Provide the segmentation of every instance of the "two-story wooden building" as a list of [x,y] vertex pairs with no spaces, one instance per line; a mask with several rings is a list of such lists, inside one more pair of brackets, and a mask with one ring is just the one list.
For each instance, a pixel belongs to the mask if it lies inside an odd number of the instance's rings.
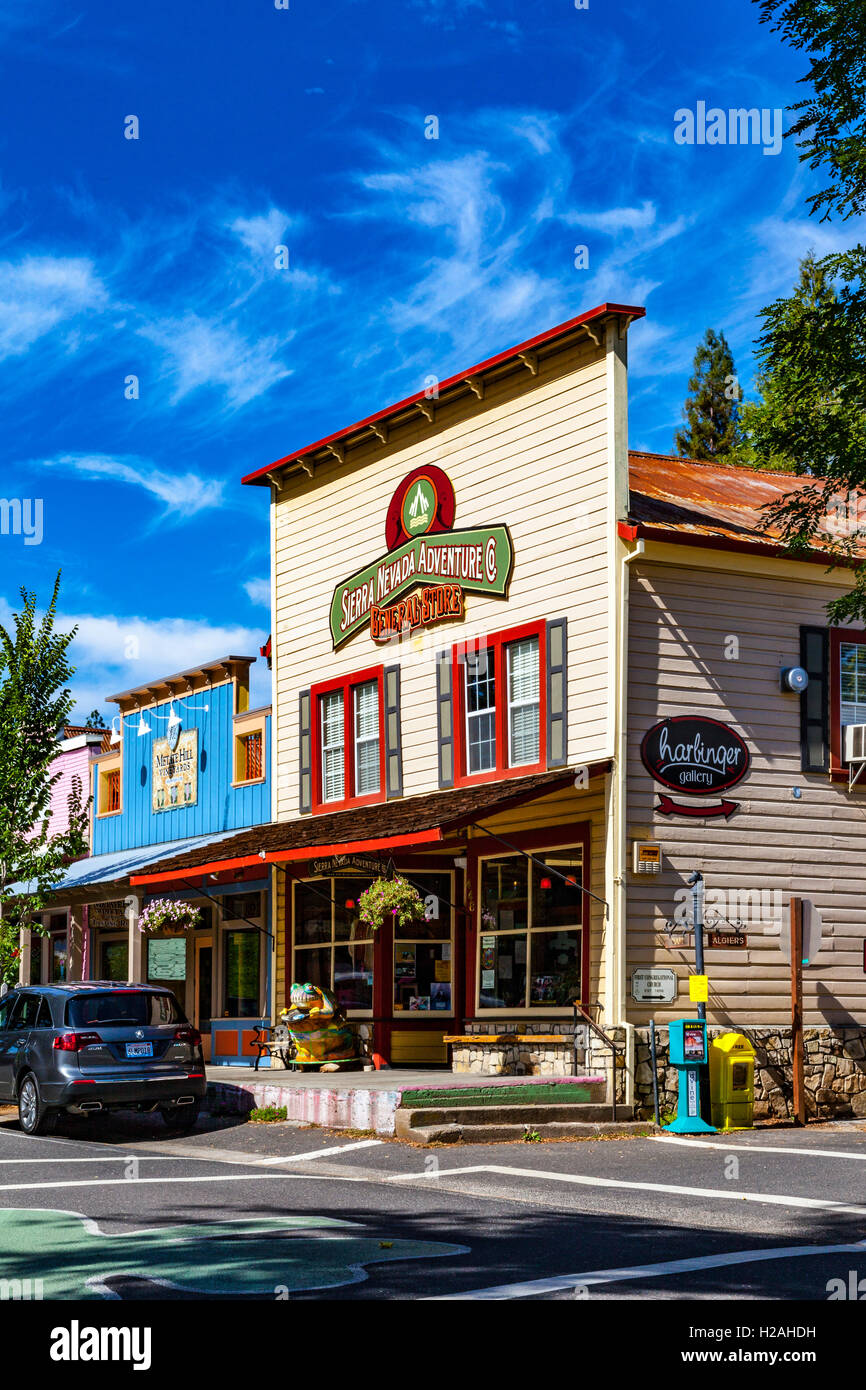
[[[629,1091],[642,1085],[642,1029],[690,1012],[687,977],[694,969],[686,880],[697,869],[705,879],[710,1022],[780,1032],[789,986],[780,928],[792,892],[809,897],[824,914],[823,948],[806,978],[806,1022],[818,1030],[815,1055],[840,1057],[831,1088],[859,1097],[864,1002],[862,898],[863,790],[848,787],[843,728],[866,717],[866,633],[829,631],[825,604],[847,587],[845,571],[829,572],[820,553],[797,560],[785,556],[762,511],[797,480],[628,451],[626,337],[641,308],[605,304],[259,469],[244,479],[269,499],[272,559],[274,814],[271,823],[158,867],[139,882],[168,889],[191,871],[225,873],[270,863],[274,886],[275,1002],[282,1003],[295,979],[331,987],[354,1019],[372,1023],[378,1054],[394,1063],[446,1060],[445,1036],[456,1032],[566,1028],[575,998],[624,1040]],[[362,889],[391,866],[408,877],[433,905],[423,928],[366,930],[357,907]]]

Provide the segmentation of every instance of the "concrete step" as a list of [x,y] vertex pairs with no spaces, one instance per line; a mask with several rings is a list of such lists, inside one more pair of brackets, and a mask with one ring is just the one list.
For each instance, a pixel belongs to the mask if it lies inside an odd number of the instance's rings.
[[[595,1103],[578,1104],[526,1104],[521,1107],[484,1105],[466,1106],[398,1108],[395,1117],[395,1136],[415,1142],[433,1142],[428,1136],[438,1137],[439,1142],[474,1136],[486,1142],[499,1138],[521,1139],[527,1130],[536,1130],[541,1134],[560,1137],[566,1133],[579,1134],[601,1132],[601,1128],[611,1123],[611,1106]],[[633,1107],[618,1106],[616,1129],[633,1121]]]
[[627,1120],[623,1122],[541,1122],[527,1126],[520,1124],[434,1124],[407,1129],[405,1133],[400,1133],[398,1112],[397,1136],[421,1146],[437,1143],[496,1143],[524,1141],[527,1133],[537,1134],[539,1139],[580,1139],[610,1137],[634,1137],[657,1132],[652,1122]]

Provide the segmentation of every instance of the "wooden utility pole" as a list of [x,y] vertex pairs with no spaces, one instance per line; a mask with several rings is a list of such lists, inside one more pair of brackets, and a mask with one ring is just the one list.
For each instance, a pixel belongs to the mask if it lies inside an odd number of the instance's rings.
[[804,1054],[802,980],[803,932],[803,900],[793,896],[790,900],[791,986],[793,1086],[793,1116],[795,1124],[805,1126],[807,1122],[805,1102],[804,1075],[805,1060]]

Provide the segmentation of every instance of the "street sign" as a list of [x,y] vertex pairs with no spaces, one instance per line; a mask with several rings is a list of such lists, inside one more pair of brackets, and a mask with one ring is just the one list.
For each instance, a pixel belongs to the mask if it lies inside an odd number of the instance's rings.
[[706,941],[707,948],[733,949],[746,948],[748,944],[748,937],[741,933],[710,930],[707,934]]
[[636,1002],[659,1002],[668,1003],[673,1001],[677,994],[677,973],[671,968],[643,968],[635,970],[632,974],[632,995]]
[[[803,939],[802,962],[805,967],[814,963],[823,945],[823,924],[821,912],[809,899],[803,899]],[[782,916],[779,943],[784,959],[790,963],[791,957],[791,926],[789,913],[785,912]]]

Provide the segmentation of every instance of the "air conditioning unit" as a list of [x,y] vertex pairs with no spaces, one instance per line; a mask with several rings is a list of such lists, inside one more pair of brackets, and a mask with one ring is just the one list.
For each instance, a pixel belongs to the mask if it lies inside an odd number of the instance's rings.
[[847,763],[861,763],[866,762],[866,724],[845,725],[844,732],[844,758]]

